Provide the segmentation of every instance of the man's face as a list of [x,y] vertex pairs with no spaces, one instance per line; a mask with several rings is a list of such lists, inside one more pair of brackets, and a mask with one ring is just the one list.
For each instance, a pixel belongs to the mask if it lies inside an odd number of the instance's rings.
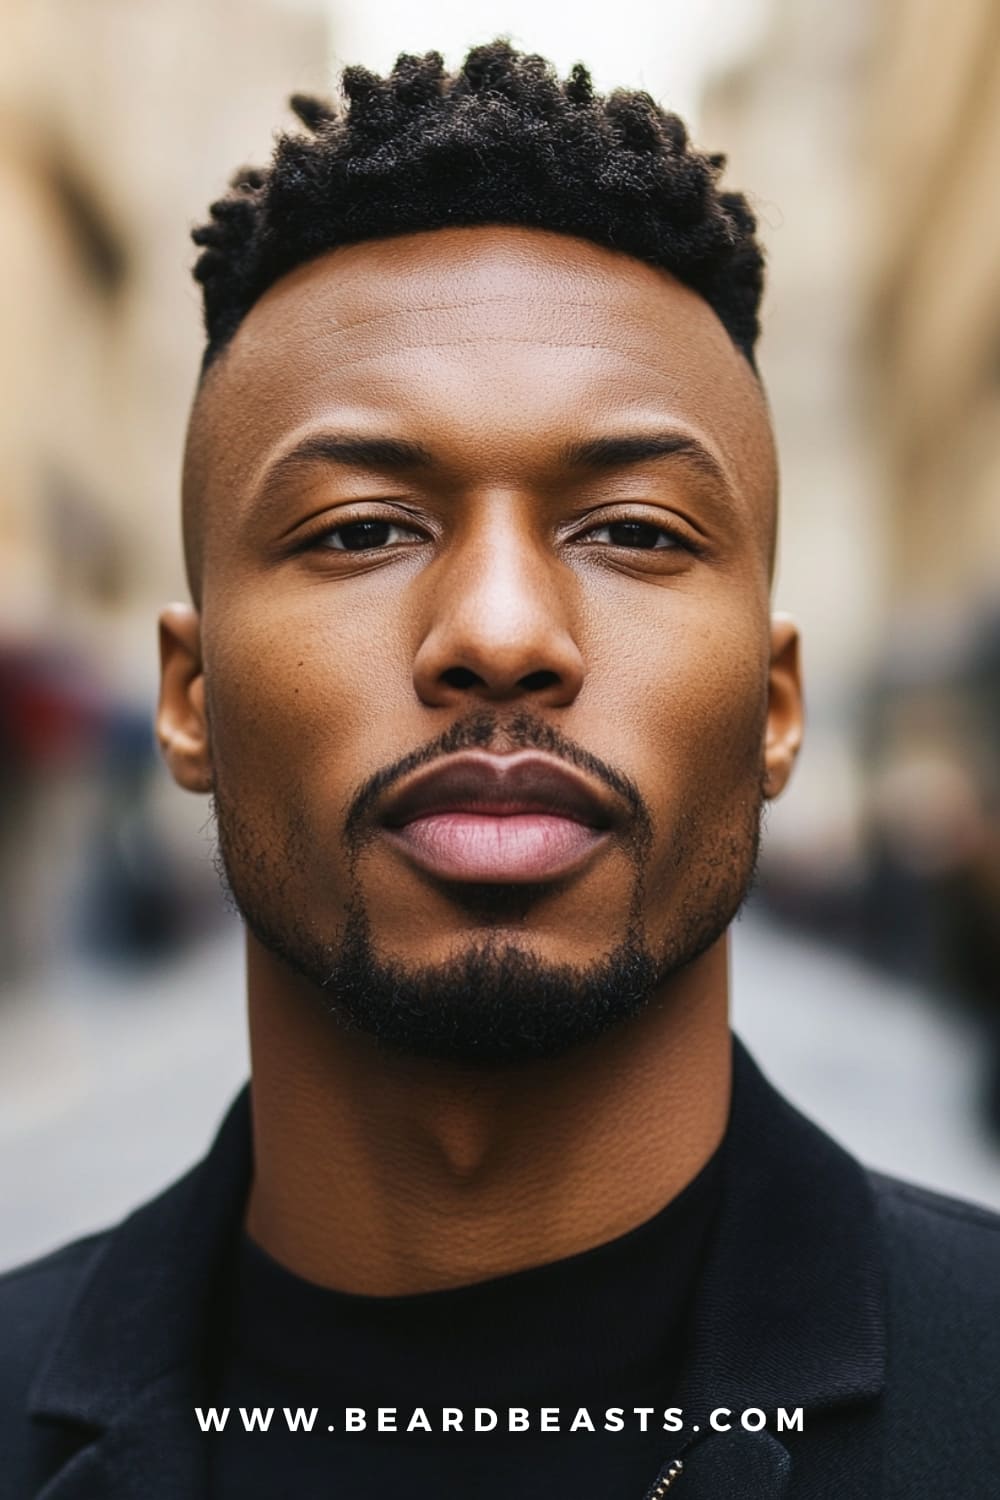
[[166,630],[162,738],[205,719],[172,765],[185,785],[213,787],[227,878],[256,941],[391,1043],[427,1052],[493,1056],[558,1050],[628,1015],[674,971],[721,938],[752,878],[762,796],[788,773],[776,746],[797,732],[794,640],[769,628],[768,599],[775,480],[769,424],[759,386],[705,301],[663,273],[585,242],[531,230],[480,228],[418,234],[334,251],[283,278],[252,310],[198,396],[186,472],[186,529],[200,603],[200,635]]

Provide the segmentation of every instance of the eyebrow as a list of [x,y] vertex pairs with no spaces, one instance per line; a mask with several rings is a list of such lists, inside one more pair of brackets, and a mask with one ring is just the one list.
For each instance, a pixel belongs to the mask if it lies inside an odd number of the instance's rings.
[[687,459],[692,465],[731,496],[732,483],[721,462],[705,445],[692,435],[675,431],[668,431],[624,436],[609,436],[568,445],[561,450],[560,458],[566,465],[601,471],[621,468],[644,462],[678,455]]
[[275,462],[268,470],[265,481],[267,488],[285,476],[317,462],[395,471],[415,467],[430,467],[434,461],[433,453],[421,444],[405,439],[386,437],[366,437],[321,433],[306,438]]

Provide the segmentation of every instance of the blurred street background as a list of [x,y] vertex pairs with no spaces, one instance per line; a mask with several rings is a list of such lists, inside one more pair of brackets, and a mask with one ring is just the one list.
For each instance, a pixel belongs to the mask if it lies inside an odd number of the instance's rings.
[[150,722],[157,681],[155,611],[184,593],[177,494],[185,420],[200,353],[200,309],[187,234],[239,163],[265,161],[292,91],[330,92],[344,62],[389,67],[397,50],[441,49],[454,65],[469,45],[502,32],[566,68],[583,58],[600,86],[639,85],[686,116],[700,145],[729,153],[728,183],[751,192],[770,262],[761,357],[782,451],[783,515],[776,604],[797,616],[804,635],[809,717],[806,747],[790,793],[770,812],[760,884],[734,939],[736,1024],[776,1083],[871,1164],[1000,1207],[1000,167],[1000,8],[991,0],[842,0],[833,7],[814,0],[423,0],[0,0],[0,848],[0,1266],[117,1216],[195,1158],[245,1072],[240,931],[218,890],[207,804],[176,791],[157,761]]

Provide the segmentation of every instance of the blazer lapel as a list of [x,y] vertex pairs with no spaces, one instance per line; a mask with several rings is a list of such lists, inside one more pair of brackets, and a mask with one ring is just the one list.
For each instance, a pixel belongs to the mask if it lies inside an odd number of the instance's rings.
[[73,1456],[56,1466],[39,1494],[46,1500],[195,1500],[206,1492],[205,1449],[193,1408],[208,1398],[204,1390],[205,1350],[222,1292],[221,1283],[234,1235],[238,1233],[251,1173],[251,1156],[248,1091],[244,1089],[231,1108],[208,1155],[186,1177],[123,1222],[101,1245],[52,1345],[29,1398],[29,1410],[43,1434],[57,1438],[62,1453],[75,1445]]
[[79,1451],[40,1491],[38,1500],[145,1500],[199,1500],[207,1494],[206,1452],[194,1421],[194,1398],[186,1382],[173,1375],[150,1385],[130,1407],[122,1411],[99,1438]]
[[[741,1044],[734,1038],[734,1082],[731,1116],[726,1140],[722,1205],[697,1291],[693,1316],[693,1350],[678,1404],[699,1433],[685,1454],[684,1488],[678,1500],[696,1500],[696,1478],[708,1494],[728,1495],[723,1476],[733,1474],[734,1494],[780,1495],[794,1471],[796,1495],[827,1494],[819,1474],[850,1450],[851,1498],[861,1500],[878,1494],[881,1430],[877,1412],[885,1380],[886,1344],[882,1257],[872,1192],[864,1168],[771,1088]],[[780,1409],[803,1412],[803,1429],[783,1439],[776,1423]],[[767,1431],[739,1431],[739,1416],[750,1407],[767,1415]],[[731,1411],[732,1433],[714,1432],[709,1416],[718,1407]],[[743,1482],[736,1472],[748,1465]]]
[[678,1500],[781,1500],[786,1495],[791,1471],[791,1460],[788,1451],[777,1439],[766,1433],[739,1432],[720,1435],[711,1441],[692,1447],[679,1460],[665,1466],[644,1500],[657,1500],[670,1494],[672,1486],[676,1482]]

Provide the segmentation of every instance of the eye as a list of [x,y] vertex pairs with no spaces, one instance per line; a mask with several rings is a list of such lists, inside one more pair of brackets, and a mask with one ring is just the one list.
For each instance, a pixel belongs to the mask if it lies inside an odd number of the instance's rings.
[[587,534],[589,539],[595,542],[621,547],[646,550],[683,548],[685,544],[683,540],[668,530],[649,522],[622,520],[610,522],[595,528]]
[[325,532],[317,540],[320,545],[331,549],[355,552],[370,550],[381,550],[393,545],[410,543],[420,540],[413,531],[386,520],[374,518],[348,522]]

